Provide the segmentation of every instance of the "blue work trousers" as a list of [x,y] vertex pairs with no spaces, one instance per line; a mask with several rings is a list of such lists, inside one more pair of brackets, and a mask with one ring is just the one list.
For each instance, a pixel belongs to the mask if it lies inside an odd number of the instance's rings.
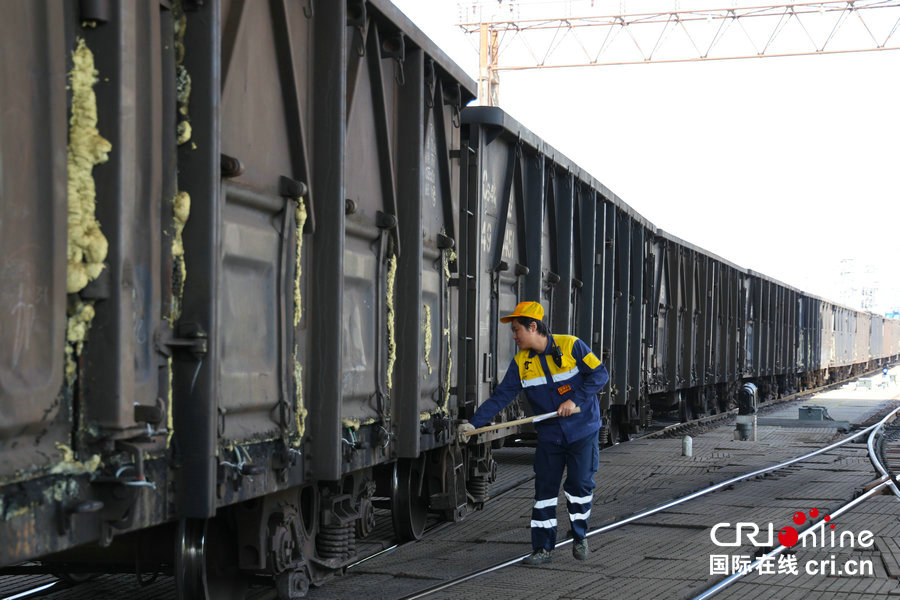
[[532,513],[531,530],[533,550],[543,549],[552,550],[556,544],[557,530],[556,507],[564,468],[567,472],[564,488],[568,513],[574,538],[578,541],[586,536],[593,498],[594,477],[599,465],[598,433],[594,432],[580,440],[568,444],[538,443],[534,458],[535,484],[535,501]]

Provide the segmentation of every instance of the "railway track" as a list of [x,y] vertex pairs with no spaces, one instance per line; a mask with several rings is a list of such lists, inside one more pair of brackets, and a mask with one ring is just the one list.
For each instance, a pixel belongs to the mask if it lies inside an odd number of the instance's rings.
[[[64,590],[79,586],[79,582],[60,579],[49,581],[50,575],[37,576],[33,577],[38,580],[31,588],[27,585],[13,587],[13,592],[4,592],[0,587],[0,600],[27,600],[33,598],[40,598]],[[511,477],[501,482],[492,492],[491,499],[499,499],[508,492],[533,479],[533,474],[526,476]],[[397,543],[396,538],[384,543],[388,546],[376,551],[361,558],[347,567],[349,571],[377,557],[394,551],[414,542]],[[252,595],[254,600],[274,600],[278,597],[273,587],[270,594],[257,588],[268,586],[269,581],[259,577],[256,593]],[[435,536],[454,523],[446,521],[439,521],[431,524],[426,528],[425,536]],[[29,573],[29,568],[24,566],[19,568],[21,573]],[[388,515],[385,520],[391,521]]]
[[[900,412],[900,407],[891,412],[878,423],[851,436],[855,438],[869,430],[867,445],[870,459],[881,476],[878,480],[869,486],[867,490],[856,498],[833,510],[826,516],[799,532],[798,542],[823,531],[828,524],[834,525],[839,517],[873,497],[882,493],[885,488],[889,488],[900,501],[900,490],[896,484],[896,474],[890,472],[884,463],[883,453],[876,448],[885,448],[887,422],[895,420]],[[692,600],[704,600],[713,596],[753,571],[764,561],[772,560],[786,551],[790,547],[782,544],[761,556],[744,569],[740,570],[699,594]],[[891,452],[895,457],[900,448],[900,440],[891,435]],[[892,434],[897,430],[891,430]]]
[[[636,435],[635,437],[646,438],[664,438],[685,435],[698,428],[713,427],[724,423],[738,414],[738,409],[734,408],[722,412],[697,418],[689,421],[675,423],[654,431]],[[759,413],[763,414],[786,404],[802,400],[806,397],[836,389],[848,383],[848,381],[841,381],[830,384],[804,390],[762,403],[759,407]],[[860,375],[857,379],[873,375],[881,371],[878,369],[874,369]]]
[[[828,513],[832,521],[870,498],[882,493],[885,487],[890,487],[900,497],[891,474],[883,464],[875,448],[882,447],[887,455],[894,457],[891,467],[900,471],[900,436],[897,429],[886,429],[887,421],[897,418],[900,408],[896,408],[880,421],[819,449],[783,462],[734,477],[596,529],[588,533],[587,538],[602,534],[699,498],[713,492],[727,488],[733,484],[779,470],[843,446],[868,435],[869,455],[876,469],[883,473],[861,496]],[[513,559],[504,561],[406,596],[401,600],[413,600],[435,597],[442,591],[517,564],[529,555],[525,554]],[[760,557],[744,571],[729,577],[695,597],[695,600],[703,600],[712,596],[750,572],[762,561],[775,557],[786,550],[787,546],[780,546]],[[800,533],[800,539],[813,534],[826,524],[821,520]],[[557,550],[572,543],[570,539],[557,543]]]
[[[880,424],[876,424],[856,432],[840,441],[815,451],[782,463],[740,475],[704,489],[615,522],[590,532],[591,537],[615,529],[744,480],[777,470],[839,447],[875,430]],[[875,438],[875,450],[888,458],[880,461],[889,472],[900,472],[900,428],[881,423],[883,434]],[[663,428],[640,437],[673,437],[689,432],[694,428],[706,428],[720,424],[733,416],[735,411],[730,411]],[[442,590],[518,563],[525,555],[486,568],[406,597],[405,599],[433,597]],[[71,584],[60,582],[44,582],[32,589],[1,597],[0,600],[23,600],[56,592]],[[799,400],[811,394],[835,387],[837,384],[814,390],[810,390],[765,403],[764,407],[775,407]],[[508,479],[493,495],[494,499],[530,480],[533,475]],[[367,556],[350,566],[350,570],[376,557],[401,548],[406,544],[394,544]],[[438,523],[428,528],[427,537],[436,535],[451,523]],[[891,482],[883,476],[879,487],[866,498],[877,493]],[[274,589],[270,596],[260,590],[253,598],[275,598]],[[567,539],[556,546],[563,547],[571,542]]]
[[65,585],[61,580],[57,580],[40,584],[32,588],[4,597],[3,600],[25,600],[29,598],[36,598],[49,592],[60,588]]

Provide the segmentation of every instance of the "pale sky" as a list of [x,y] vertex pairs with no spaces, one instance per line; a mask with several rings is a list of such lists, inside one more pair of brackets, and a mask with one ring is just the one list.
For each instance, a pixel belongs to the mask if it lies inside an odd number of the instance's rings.
[[[500,104],[508,113],[588,171],[658,227],[736,263],[815,294],[840,301],[840,260],[853,257],[860,266],[873,265],[882,291],[877,312],[900,306],[900,279],[896,265],[900,217],[897,167],[900,157],[900,50],[840,55],[501,72]],[[459,12],[457,0],[392,0],[474,79],[478,77],[477,39],[468,39],[457,26]],[[618,12],[622,1],[605,2],[606,14]],[[704,6],[733,6],[732,0],[708,0]],[[630,0],[627,12],[643,11],[647,5]],[[691,8],[689,0],[680,0],[680,9]],[[781,43],[793,43],[789,35]]]

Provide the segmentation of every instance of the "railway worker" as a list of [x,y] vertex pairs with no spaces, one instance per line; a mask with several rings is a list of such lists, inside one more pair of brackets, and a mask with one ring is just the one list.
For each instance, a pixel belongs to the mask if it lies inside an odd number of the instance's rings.
[[[540,303],[526,301],[518,304],[514,312],[499,319],[503,323],[510,323],[513,336],[519,349],[500,384],[496,387],[491,397],[478,408],[469,422],[462,421],[457,429],[461,444],[466,442],[465,433],[485,425],[500,411],[514,400],[523,391],[536,415],[556,411],[559,417],[535,424],[538,440],[534,459],[535,483],[535,500],[532,512],[531,531],[533,553],[524,560],[524,564],[537,565],[550,562],[557,535],[556,507],[563,470],[567,470],[564,488],[573,538],[573,557],[584,561],[590,553],[586,537],[593,498],[594,478],[599,462],[598,433],[602,425],[597,394],[609,379],[607,370],[584,342],[575,336],[551,334],[543,319],[544,312]],[[577,406],[581,412],[572,413]]]

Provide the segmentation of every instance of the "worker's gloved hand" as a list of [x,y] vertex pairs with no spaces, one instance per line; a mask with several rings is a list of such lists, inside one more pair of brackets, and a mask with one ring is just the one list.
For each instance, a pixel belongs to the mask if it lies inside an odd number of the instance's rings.
[[575,413],[576,409],[575,403],[571,400],[567,400],[559,406],[557,412],[558,416],[562,417],[566,417],[570,416]]
[[475,427],[465,420],[462,420],[458,426],[457,436],[458,434],[458,440],[461,445],[465,445],[468,441],[469,437],[465,435],[468,432],[474,431]]

